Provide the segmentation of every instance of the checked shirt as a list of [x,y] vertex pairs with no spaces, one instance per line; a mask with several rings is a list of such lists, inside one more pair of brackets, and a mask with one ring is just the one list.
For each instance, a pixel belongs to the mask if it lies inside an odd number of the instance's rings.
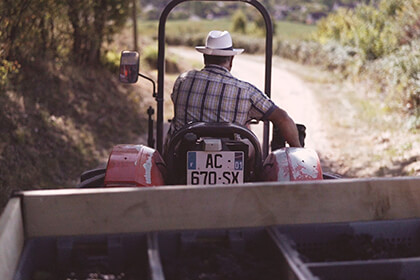
[[186,124],[192,122],[226,122],[244,125],[252,119],[263,120],[274,110],[275,106],[273,102],[263,93],[250,83],[242,81],[232,76],[230,72],[225,68],[217,65],[208,65],[200,71],[194,70],[185,73],[179,76],[175,83],[171,96],[174,106],[175,115],[171,123],[171,133],[175,132]]

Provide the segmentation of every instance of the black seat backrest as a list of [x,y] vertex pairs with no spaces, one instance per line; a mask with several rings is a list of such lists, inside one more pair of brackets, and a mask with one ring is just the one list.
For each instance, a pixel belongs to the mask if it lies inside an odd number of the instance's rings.
[[[223,150],[239,151],[243,151],[245,156],[245,172],[244,177],[245,181],[252,181],[256,179],[262,165],[262,157],[261,148],[257,138],[250,130],[243,126],[230,123],[210,123],[199,122],[188,124],[179,130],[172,136],[165,152],[165,161],[167,165],[168,175],[166,184],[186,184],[186,155],[188,151],[193,151],[202,150],[200,143],[200,139],[207,138],[216,138],[222,141]],[[254,149],[255,153],[253,162],[253,166],[250,166],[248,159],[248,146],[239,139],[248,139]]]

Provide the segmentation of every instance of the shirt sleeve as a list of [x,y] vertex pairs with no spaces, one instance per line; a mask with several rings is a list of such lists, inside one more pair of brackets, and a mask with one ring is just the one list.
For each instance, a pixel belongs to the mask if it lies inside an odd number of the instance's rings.
[[171,99],[174,105],[175,105],[176,95],[177,97],[179,87],[182,80],[183,79],[181,75],[180,77],[177,78],[174,84],[173,89],[171,95]]
[[267,118],[275,108],[275,105],[273,101],[265,94],[259,90],[255,88],[251,88],[250,91],[251,109],[249,113],[249,117],[252,119],[261,120],[266,120]]

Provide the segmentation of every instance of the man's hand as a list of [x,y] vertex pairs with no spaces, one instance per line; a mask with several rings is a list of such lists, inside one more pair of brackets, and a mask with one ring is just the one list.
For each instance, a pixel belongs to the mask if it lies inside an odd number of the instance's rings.
[[299,140],[298,132],[296,126],[295,122],[291,119],[287,112],[283,110],[276,106],[274,110],[268,117],[268,119],[276,125],[287,142],[291,147],[301,147]]

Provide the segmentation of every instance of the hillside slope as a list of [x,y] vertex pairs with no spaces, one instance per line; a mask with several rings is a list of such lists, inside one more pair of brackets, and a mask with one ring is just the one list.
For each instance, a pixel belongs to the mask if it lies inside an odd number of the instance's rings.
[[4,205],[13,190],[66,187],[75,187],[82,171],[96,167],[99,163],[105,161],[113,145],[120,143],[133,143],[145,130],[145,116],[138,91],[134,87],[120,85],[115,74],[99,67],[59,66],[50,63],[32,63],[21,68],[18,75],[11,82],[11,86],[0,94],[0,208]]

